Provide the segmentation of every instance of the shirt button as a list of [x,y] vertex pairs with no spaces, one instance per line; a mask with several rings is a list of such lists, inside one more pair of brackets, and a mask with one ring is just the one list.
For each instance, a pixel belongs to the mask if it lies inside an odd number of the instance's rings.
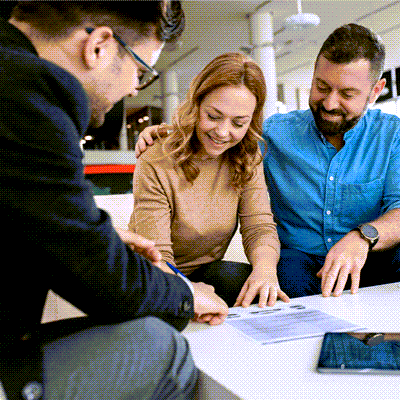
[[22,397],[26,400],[39,400],[42,396],[43,392],[42,385],[39,383],[35,381],[26,384],[22,391]]
[[331,210],[327,210],[326,213],[328,215],[332,214],[331,213]]
[[330,181],[333,181],[334,179],[333,175],[332,177],[331,175],[329,178]]
[[330,243],[331,241],[332,243],[332,239],[330,238],[328,238],[327,241],[328,242]]

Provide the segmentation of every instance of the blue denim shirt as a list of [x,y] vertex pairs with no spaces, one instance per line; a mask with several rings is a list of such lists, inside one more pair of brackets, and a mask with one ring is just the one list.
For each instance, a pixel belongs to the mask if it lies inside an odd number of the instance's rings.
[[400,119],[393,115],[385,114],[378,110],[368,110],[356,126],[344,135],[345,145],[340,151],[336,150],[317,129],[313,116],[310,110],[273,115],[265,121],[263,127],[263,136],[268,146],[264,161],[264,168],[271,198],[271,203],[277,224],[279,236],[283,246],[300,250],[310,254],[325,256],[332,246],[352,229],[363,223],[372,221],[389,210],[400,207]]

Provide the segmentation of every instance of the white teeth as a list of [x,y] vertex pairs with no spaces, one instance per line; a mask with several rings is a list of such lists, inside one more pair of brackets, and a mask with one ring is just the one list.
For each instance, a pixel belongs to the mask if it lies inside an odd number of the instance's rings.
[[209,137],[214,143],[219,144],[223,144],[227,142],[223,141],[219,141],[210,136]]

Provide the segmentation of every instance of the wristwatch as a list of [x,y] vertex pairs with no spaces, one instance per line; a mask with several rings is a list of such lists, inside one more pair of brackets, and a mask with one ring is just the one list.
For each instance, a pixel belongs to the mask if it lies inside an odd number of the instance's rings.
[[385,334],[383,333],[368,333],[362,340],[363,343],[371,347],[379,344],[385,341]]
[[364,344],[372,347],[385,341],[393,341],[398,342],[398,346],[400,346],[400,333],[395,332],[377,333],[352,332],[347,332],[347,334],[363,342]]
[[356,228],[360,233],[361,237],[367,241],[368,241],[369,245],[369,250],[370,250],[375,246],[379,239],[379,233],[378,231],[373,225],[369,224],[361,224]]

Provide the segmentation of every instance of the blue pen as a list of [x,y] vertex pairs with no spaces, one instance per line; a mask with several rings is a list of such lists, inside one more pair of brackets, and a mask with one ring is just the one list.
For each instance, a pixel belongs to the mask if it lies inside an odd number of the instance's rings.
[[185,281],[189,287],[193,295],[194,295],[194,289],[192,284],[190,281],[181,271],[171,264],[167,262],[166,263],[171,270],[173,270],[175,273],[177,275]]
[[177,275],[180,275],[185,278],[187,277],[178,269],[174,266],[168,262],[165,263],[169,266],[167,267],[171,268]]

